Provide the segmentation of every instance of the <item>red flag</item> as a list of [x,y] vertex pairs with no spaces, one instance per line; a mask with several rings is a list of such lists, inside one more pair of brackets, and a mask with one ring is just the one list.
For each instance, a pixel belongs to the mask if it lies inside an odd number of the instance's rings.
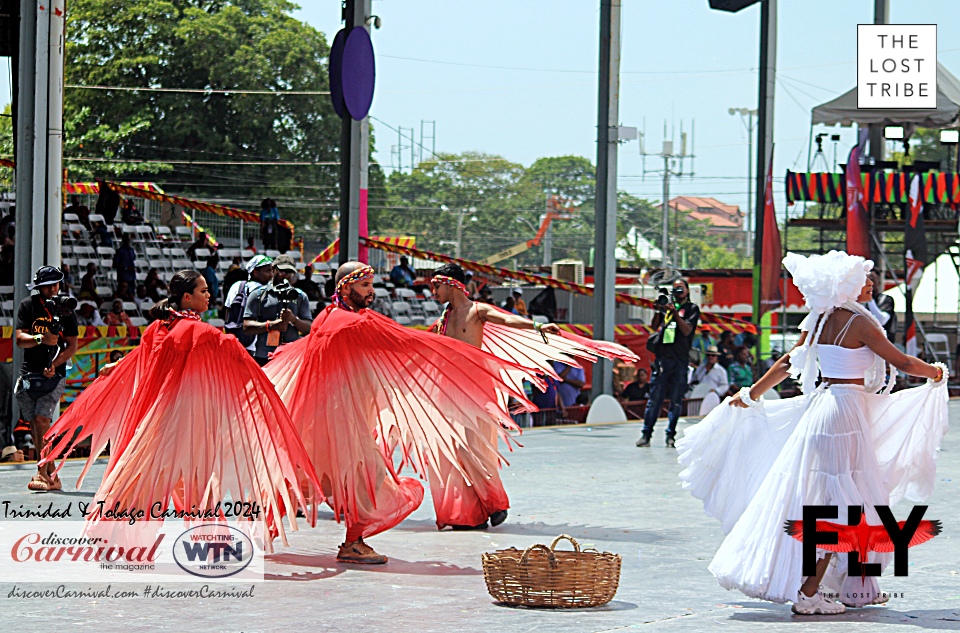
[[846,235],[846,249],[848,254],[862,256],[866,258],[870,258],[869,222],[863,198],[862,181],[860,167],[861,147],[857,145],[851,149],[846,166],[845,179]]
[[781,275],[782,247],[779,230],[776,219],[773,196],[773,160],[772,152],[765,181],[765,195],[762,252],[760,300],[760,315],[781,305],[782,299],[780,284]]
[[909,249],[905,256],[906,267],[905,280],[905,295],[906,301],[904,342],[905,354],[917,357],[916,323],[913,311],[913,297],[922,277],[924,265],[922,261],[912,258],[912,253]]

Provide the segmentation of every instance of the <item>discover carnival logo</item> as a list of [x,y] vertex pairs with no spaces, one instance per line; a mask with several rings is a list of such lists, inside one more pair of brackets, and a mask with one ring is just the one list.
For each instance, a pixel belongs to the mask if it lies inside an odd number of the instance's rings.
[[222,522],[185,523],[181,521],[138,521],[134,524],[122,521],[0,521],[0,582],[131,582],[138,581],[161,582],[213,582],[262,581],[264,572],[263,522]]

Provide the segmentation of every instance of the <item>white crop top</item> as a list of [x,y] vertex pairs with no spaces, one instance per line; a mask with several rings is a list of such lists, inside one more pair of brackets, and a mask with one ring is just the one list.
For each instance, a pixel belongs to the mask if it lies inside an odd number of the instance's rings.
[[877,355],[868,347],[864,346],[856,348],[846,348],[839,345],[844,337],[853,320],[860,315],[854,314],[847,322],[837,337],[835,344],[818,344],[818,358],[821,376],[825,378],[846,379],[863,379],[866,373],[874,364]]

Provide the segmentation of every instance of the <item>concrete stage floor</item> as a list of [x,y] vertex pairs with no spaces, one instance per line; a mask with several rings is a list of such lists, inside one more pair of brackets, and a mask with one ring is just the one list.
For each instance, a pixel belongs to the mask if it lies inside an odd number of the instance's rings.
[[[706,568],[723,537],[718,523],[704,515],[701,504],[679,488],[675,451],[664,448],[663,421],[659,422],[652,449],[634,448],[639,429],[637,424],[529,430],[521,438],[526,447],[513,453],[504,477],[513,505],[507,523],[486,532],[436,532],[429,492],[422,507],[398,527],[369,541],[392,560],[384,567],[358,568],[338,565],[334,558],[344,530],[327,516],[318,527],[292,534],[291,547],[267,557],[267,582],[257,585],[253,599],[159,599],[130,601],[77,599],[27,600],[7,597],[16,578],[0,578],[0,615],[11,631],[218,631],[481,632],[548,631],[552,633],[644,630],[699,631],[716,626],[732,631],[793,631],[803,628],[838,631],[904,630],[905,626],[960,631],[960,511],[957,504],[960,481],[960,435],[955,428],[946,437],[939,460],[938,482],[926,517],[943,520],[944,534],[910,551],[910,576],[896,579],[890,569],[881,582],[883,590],[903,593],[887,606],[853,610],[840,617],[793,617],[789,606],[762,602],[720,588]],[[494,604],[486,591],[481,569],[481,552],[548,542],[563,532],[574,536],[585,546],[621,553],[624,561],[619,592],[612,603],[599,609],[554,611],[507,608]],[[0,501],[31,506],[53,499],[63,505],[81,493],[27,493],[30,468],[0,468]],[[104,466],[98,464],[83,488],[83,496],[91,496]],[[71,491],[80,467],[72,462],[64,473],[65,486]],[[955,425],[960,419],[960,401],[953,401],[950,410]],[[902,504],[896,515],[904,520],[910,506]]]

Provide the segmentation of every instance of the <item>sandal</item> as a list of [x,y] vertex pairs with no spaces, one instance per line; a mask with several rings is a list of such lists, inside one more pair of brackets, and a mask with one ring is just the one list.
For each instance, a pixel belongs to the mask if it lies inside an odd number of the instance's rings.
[[62,482],[58,475],[54,474],[50,480],[50,482],[48,485],[48,491],[58,491],[62,490]]
[[42,492],[47,492],[50,490],[50,486],[43,476],[38,473],[33,476],[27,486],[28,490]]

